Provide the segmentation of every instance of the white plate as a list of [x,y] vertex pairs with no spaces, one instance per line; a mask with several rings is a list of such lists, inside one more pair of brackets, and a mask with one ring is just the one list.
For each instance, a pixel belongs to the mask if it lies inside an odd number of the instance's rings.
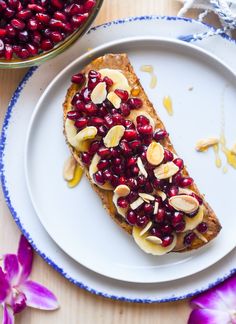
[[[25,144],[26,132],[33,110],[39,97],[49,83],[59,71],[74,59],[84,52],[80,49],[94,48],[104,41],[110,41],[124,37],[137,36],[137,29],[140,36],[149,35],[170,37],[175,38],[181,35],[205,31],[209,28],[195,21],[170,17],[136,17],[130,19],[117,21],[92,29],[90,33],[68,51],[59,57],[43,65],[35,71],[35,69],[30,70],[18,88],[11,101],[4,123],[1,141],[1,178],[6,201],[17,224],[39,254],[60,273],[73,283],[93,293],[114,299],[138,302],[157,302],[172,301],[192,296],[220,282],[230,275],[235,271],[235,250],[218,263],[206,270],[187,278],[159,284],[140,284],[124,283],[101,276],[85,268],[65,254],[53,241],[42,226],[30,202],[25,181],[23,163],[23,149]],[[235,42],[229,40],[225,37],[219,37],[206,40],[198,45],[207,49],[223,59],[236,72],[236,61],[234,60]]]
[[[92,53],[87,53],[64,69],[49,85],[40,99],[31,120],[26,141],[25,169],[29,193],[37,214],[48,233],[65,252],[83,265],[96,272],[114,279],[142,283],[162,282],[182,278],[205,269],[222,258],[235,247],[235,238],[230,234],[232,227],[236,226],[236,219],[233,215],[234,211],[234,184],[236,180],[236,170],[231,170],[225,175],[216,168],[212,158],[206,158],[194,150],[195,143],[200,138],[220,133],[222,94],[226,86],[224,104],[228,138],[234,140],[234,123],[236,112],[232,103],[236,101],[236,78],[231,71],[218,60],[195,46],[178,41],[146,37],[124,39],[94,49]],[[138,248],[133,239],[115,224],[107,214],[96,194],[85,177],[78,187],[72,190],[67,187],[62,177],[62,166],[69,154],[63,134],[62,116],[63,112],[62,105],[73,74],[81,70],[91,59],[111,52],[116,53],[123,52],[127,53],[144,87],[162,119],[166,125],[177,151],[184,159],[197,183],[220,219],[223,229],[219,236],[214,242],[199,250],[189,253],[173,253],[159,257],[148,255]],[[140,67],[148,62],[152,64],[158,79],[158,88],[149,90],[150,76],[140,71]],[[175,114],[170,118],[162,106],[162,98],[168,94],[172,96]],[[220,198],[228,201],[227,205],[221,204]],[[190,85],[194,89],[189,91]],[[216,187],[213,179],[218,183]]]

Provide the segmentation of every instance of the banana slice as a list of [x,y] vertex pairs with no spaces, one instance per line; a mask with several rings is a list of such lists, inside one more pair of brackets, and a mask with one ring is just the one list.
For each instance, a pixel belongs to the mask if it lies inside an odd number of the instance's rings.
[[160,241],[153,243],[154,242],[149,239],[148,240],[145,238],[150,237],[146,232],[145,234],[147,235],[140,236],[140,231],[141,233],[142,229],[135,226],[133,228],[132,234],[134,239],[136,243],[141,249],[147,253],[154,255],[163,255],[173,250],[177,242],[177,238],[175,234],[174,237],[173,243],[166,247],[161,246]]
[[142,115],[146,117],[149,121],[151,126],[152,126],[154,130],[155,128],[155,124],[153,118],[145,111],[138,109],[140,110],[131,110],[130,115],[129,113],[128,119],[132,121],[135,125],[136,127],[137,125],[137,120],[136,122],[137,117]]
[[89,174],[92,182],[96,184],[96,185],[102,189],[107,190],[113,190],[113,188],[110,183],[106,182],[105,183],[104,185],[101,185],[95,182],[93,178],[93,174],[95,174],[98,170],[97,165],[101,158],[98,154],[95,154],[93,158],[89,167]]
[[101,73],[102,77],[109,77],[113,82],[113,84],[110,90],[113,91],[117,89],[125,90],[130,94],[131,89],[130,87],[127,79],[122,72],[118,70],[105,68],[98,71]]
[[89,146],[89,142],[88,140],[95,138],[97,134],[97,128],[93,126],[89,126],[77,133],[77,129],[74,125],[74,121],[71,120],[67,118],[65,122],[65,131],[67,138],[68,142],[77,150],[82,152],[87,151]]
[[184,232],[195,229],[198,225],[199,224],[203,221],[204,213],[204,207],[200,205],[198,213],[192,218],[185,216],[185,220],[186,224],[185,227]]

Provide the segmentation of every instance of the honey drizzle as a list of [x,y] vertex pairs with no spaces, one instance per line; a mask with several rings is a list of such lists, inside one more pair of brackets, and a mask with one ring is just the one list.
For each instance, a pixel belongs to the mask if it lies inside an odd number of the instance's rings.
[[170,96],[164,96],[163,101],[163,105],[165,108],[168,114],[171,116],[173,115],[173,107],[172,100]]
[[221,168],[222,164],[221,157],[220,159],[219,152],[219,145],[217,144],[213,146],[213,148],[215,155],[215,164],[217,168]]
[[154,72],[153,66],[151,65],[142,65],[140,69],[143,72],[149,73],[151,77],[150,85],[149,85],[151,89],[154,89],[157,85],[157,77]]

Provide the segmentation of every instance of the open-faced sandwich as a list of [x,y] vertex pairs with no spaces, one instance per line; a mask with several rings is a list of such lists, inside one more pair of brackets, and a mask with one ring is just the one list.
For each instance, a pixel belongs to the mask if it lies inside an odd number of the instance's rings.
[[75,158],[84,168],[89,181],[101,199],[103,205],[111,217],[128,233],[132,235],[136,243],[144,252],[156,255],[161,255],[171,252],[183,252],[201,247],[216,237],[220,230],[221,226],[215,214],[202,195],[193,180],[189,175],[182,159],[178,156],[173,147],[166,129],[146,95],[132,67],[126,54],[108,54],[94,60],[79,73],[74,75],[64,103],[64,133],[72,154]]

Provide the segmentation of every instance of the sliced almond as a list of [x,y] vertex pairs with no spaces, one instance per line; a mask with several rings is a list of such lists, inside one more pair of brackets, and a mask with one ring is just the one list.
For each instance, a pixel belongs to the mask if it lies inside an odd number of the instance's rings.
[[136,209],[144,203],[143,199],[140,197],[131,204],[130,205],[131,209],[134,210]]
[[197,142],[195,148],[196,150],[201,152],[206,150],[210,147],[215,145],[219,143],[219,139],[214,137],[210,137],[208,138],[202,139]]
[[125,130],[125,127],[121,125],[116,125],[111,128],[106,135],[103,140],[105,146],[108,147],[108,148],[117,146],[119,143],[124,134]]
[[179,170],[178,166],[177,166],[172,162],[168,162],[164,164],[162,164],[154,169],[154,174],[156,178],[161,179],[166,179],[171,177],[176,174]]
[[86,149],[87,146],[84,146],[85,141],[95,138],[97,134],[97,128],[93,126],[88,126],[83,129],[78,133],[77,134],[74,138],[74,142],[76,150],[81,151],[87,150]]
[[183,188],[179,187],[179,189],[178,193],[181,194],[188,194],[188,195],[193,193],[193,191],[187,188]]
[[140,157],[138,157],[137,162],[137,164],[141,174],[146,178],[148,177],[147,171],[146,171],[142,161]]
[[91,94],[91,101],[95,104],[100,104],[104,102],[107,96],[106,84],[105,82],[101,82],[96,85]]
[[179,211],[182,211],[188,214],[192,213],[198,209],[199,207],[199,203],[197,199],[191,196],[187,195],[177,195],[170,198],[169,199],[169,204],[174,208]]
[[119,109],[122,101],[121,102],[121,98],[114,92],[109,92],[109,95],[108,93],[107,98],[112,104],[116,109]]
[[77,163],[73,156],[70,156],[66,161],[64,165],[63,172],[63,174],[64,180],[69,181],[73,179],[74,177],[74,175]]
[[146,237],[146,239],[147,240],[153,243],[158,245],[162,244],[162,240],[159,238],[155,236],[150,236]]
[[113,81],[113,85],[111,87],[111,91],[113,91],[117,89],[126,90],[129,94],[131,90],[128,81],[124,74],[120,71],[118,70],[105,68],[100,70],[99,71],[103,78],[104,77],[108,77]]
[[142,236],[151,228],[152,224],[151,220],[150,222],[147,223],[147,224],[142,230],[139,235]]
[[154,130],[155,128],[155,123],[153,119],[146,111],[140,109],[138,110],[131,110],[130,114],[129,115],[129,120],[131,120],[135,125],[136,127],[137,125],[137,117],[142,115],[146,117],[149,121],[151,126],[152,126]]
[[154,209],[153,213],[154,215],[157,214],[159,208],[159,204],[160,203],[156,202],[154,204]]
[[118,195],[119,197],[123,197],[127,196],[130,192],[130,188],[126,185],[120,185],[116,187],[114,191],[114,193]]
[[99,187],[105,190],[113,190],[113,188],[110,183],[106,182],[105,183],[104,185],[101,185],[95,182],[93,176],[98,170],[97,165],[99,162],[101,158],[97,153],[96,153],[93,158],[89,167],[89,175],[91,179],[92,182],[94,183]]
[[164,150],[163,146],[159,143],[153,141],[148,147],[146,154],[147,160],[150,164],[154,165],[158,165],[163,161],[164,157]]
[[139,193],[139,196],[146,202],[154,201],[155,199],[155,197],[149,194],[143,193]]
[[208,241],[206,237],[202,235],[199,231],[195,229],[193,232],[195,233],[197,237],[205,243],[208,243]]
[[157,190],[157,193],[162,199],[163,202],[167,197],[167,196],[163,191],[159,190]]

